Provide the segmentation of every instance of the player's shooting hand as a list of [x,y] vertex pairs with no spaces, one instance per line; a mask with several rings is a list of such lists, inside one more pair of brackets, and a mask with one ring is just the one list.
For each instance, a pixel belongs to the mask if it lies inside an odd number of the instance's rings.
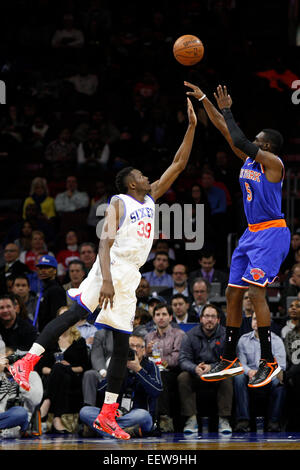
[[113,306],[113,298],[115,293],[112,281],[103,281],[103,283],[100,291],[99,302],[100,307],[105,309],[108,305],[108,302],[110,302],[111,309]]
[[192,89],[194,91],[190,91],[186,92],[186,95],[189,95],[194,97],[197,99],[201,99],[204,94],[202,90],[197,86],[192,84],[192,83],[185,81],[184,80],[184,85]]
[[230,96],[227,92],[227,88],[228,87],[219,85],[217,88],[217,92],[213,94],[217,102],[219,109],[221,110],[225,108],[230,108],[232,105],[232,100]]
[[195,126],[196,126],[197,122],[197,118],[195,113],[194,110],[193,106],[190,99],[188,97],[187,100],[187,109],[189,121],[190,125]]

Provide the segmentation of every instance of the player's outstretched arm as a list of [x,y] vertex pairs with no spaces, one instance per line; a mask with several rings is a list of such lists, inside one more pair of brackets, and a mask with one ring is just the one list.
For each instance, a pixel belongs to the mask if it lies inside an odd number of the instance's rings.
[[277,182],[281,181],[283,168],[281,162],[277,156],[270,152],[262,149],[254,143],[250,142],[241,130],[235,121],[231,111],[232,101],[231,97],[227,92],[227,87],[219,85],[217,91],[214,95],[217,101],[219,107],[223,115],[234,145],[242,151],[246,155],[257,162],[261,163],[266,169],[266,173],[267,179],[271,182]]
[[197,119],[191,102],[189,98],[187,98],[187,110],[189,122],[188,127],[182,142],[179,148],[176,153],[172,163],[162,175],[158,180],[151,184],[151,195],[155,201],[164,194],[168,190],[179,175],[185,168],[187,164],[191,151],[194,139],[196,124],[197,126]]
[[124,209],[120,200],[119,199],[112,202],[107,209],[101,234],[98,253],[99,257],[102,276],[103,280],[99,296],[99,304],[101,308],[106,308],[109,301],[112,308],[113,305],[114,289],[110,269],[111,262],[110,257],[110,249],[114,242],[119,225],[120,219],[122,217]]
[[227,127],[225,120],[223,116],[216,108],[213,104],[199,87],[189,82],[185,81],[184,84],[193,90],[186,92],[186,94],[194,97],[197,99],[202,101],[205,110],[208,116],[211,121],[215,126],[222,134],[225,138],[235,154],[241,159],[245,160],[246,158],[245,154],[238,149],[238,148],[234,146],[232,139]]

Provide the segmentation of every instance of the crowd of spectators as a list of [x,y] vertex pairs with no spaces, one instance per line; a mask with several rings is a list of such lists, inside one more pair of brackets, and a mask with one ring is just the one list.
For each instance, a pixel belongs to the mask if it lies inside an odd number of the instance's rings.
[[[58,314],[58,309],[72,303],[66,294],[67,288],[79,286],[96,259],[100,225],[109,197],[115,193],[114,180],[119,169],[130,165],[141,169],[153,182],[170,163],[186,128],[187,119],[184,80],[199,84],[210,97],[221,80],[230,88],[234,103],[234,112],[247,136],[252,139],[263,127],[274,127],[282,132],[285,142],[282,156],[287,170],[292,169],[293,197],[297,200],[300,119],[292,99],[292,82],[300,77],[299,18],[293,2],[248,2],[236,0],[200,0],[151,2],[141,9],[135,0],[121,6],[118,2],[67,0],[55,5],[49,0],[13,0],[2,5],[5,23],[1,32],[0,77],[6,83],[8,104],[0,113],[1,228],[0,235],[0,331],[5,346],[23,353],[48,321]],[[211,415],[220,419],[220,429],[226,432],[238,421],[241,430],[251,426],[252,396],[245,416],[234,408],[234,390],[243,388],[249,376],[218,388],[198,380],[220,353],[226,317],[225,291],[232,249],[246,226],[238,180],[239,162],[222,137],[209,121],[201,105],[194,102],[198,120],[194,144],[187,169],[158,203],[177,204],[189,211],[189,220],[195,230],[197,204],[204,204],[204,245],[200,251],[185,250],[185,240],[168,238],[160,232],[142,272],[143,277],[137,292],[137,311],[135,323],[137,351],[145,350],[138,360],[154,376],[157,372],[142,358],[151,357],[152,345],[158,341],[161,351],[160,378],[149,392],[158,404],[150,418],[162,430],[197,429],[205,400],[201,394],[211,398]],[[96,382],[104,383],[111,345],[108,337],[99,338],[91,326],[94,317],[77,326],[80,338],[68,331],[65,350],[84,338],[88,361],[68,359],[69,375],[63,374],[66,364],[55,365],[55,353],[61,349],[58,343],[50,353],[44,367],[39,369],[44,387],[42,410],[46,419],[52,404],[54,430],[66,432],[69,425],[60,416],[85,406],[84,423],[90,423],[90,407],[101,406]],[[300,213],[296,204],[286,215],[292,234],[290,252],[280,271],[278,281],[266,291],[272,314],[272,332],[286,347],[286,372],[276,386],[280,393],[280,409],[267,426],[273,431],[287,424],[300,430],[299,382],[295,348],[297,344],[300,282]],[[204,60],[194,67],[182,67],[172,56],[172,44],[181,34],[195,34],[203,40],[205,48]],[[253,311],[245,298],[241,335],[252,335],[246,340],[256,345]],[[77,387],[77,395],[56,404],[55,394],[58,376]],[[191,388],[196,392],[177,412],[173,404],[183,403],[186,390]],[[217,347],[208,357],[204,348],[212,337]],[[289,207],[289,193],[285,184],[283,188],[283,210]],[[141,375],[138,361],[133,359],[129,374]],[[299,417],[287,407],[283,387]],[[98,357],[93,348],[101,343],[104,353]],[[250,371],[256,367],[253,355],[249,360]],[[173,335],[177,341],[166,341]]]

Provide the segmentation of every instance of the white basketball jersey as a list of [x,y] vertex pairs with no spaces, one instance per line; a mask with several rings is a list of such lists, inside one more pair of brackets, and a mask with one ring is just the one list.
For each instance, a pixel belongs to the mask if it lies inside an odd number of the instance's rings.
[[129,195],[121,194],[112,197],[111,202],[117,198],[123,200],[124,210],[124,214],[120,221],[119,227],[113,244],[110,251],[112,265],[116,262],[116,258],[133,264],[140,268],[146,261],[152,246],[154,233],[155,203],[151,196],[146,195],[143,204]]

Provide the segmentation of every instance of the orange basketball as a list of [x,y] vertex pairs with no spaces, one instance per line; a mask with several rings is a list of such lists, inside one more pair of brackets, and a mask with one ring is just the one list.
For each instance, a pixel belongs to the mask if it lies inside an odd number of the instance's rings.
[[190,66],[195,64],[199,62],[202,58],[204,53],[204,47],[202,41],[197,37],[193,35],[183,35],[176,40],[173,46],[173,53],[176,60],[181,64],[186,66]]

